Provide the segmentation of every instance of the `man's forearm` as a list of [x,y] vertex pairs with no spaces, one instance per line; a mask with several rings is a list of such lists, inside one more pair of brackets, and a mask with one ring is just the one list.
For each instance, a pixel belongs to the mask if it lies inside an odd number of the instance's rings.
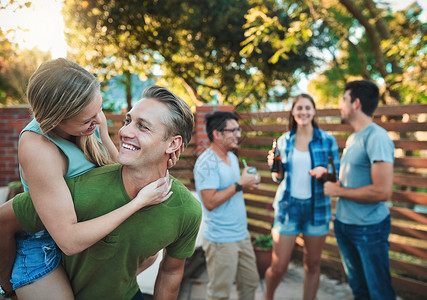
[[160,264],[159,271],[156,280],[154,291],[154,300],[174,300],[177,298],[178,294],[184,271],[185,259],[178,259],[172,258],[166,254]]
[[154,300],[173,300],[177,299],[181,282],[182,280],[183,273],[179,274],[160,274],[159,272],[156,282],[154,290]]
[[373,203],[384,202],[389,200],[392,192],[380,187],[376,187],[372,185],[356,188],[349,188],[341,187],[337,190],[337,194],[335,196],[341,197],[347,199],[357,202],[362,203]]

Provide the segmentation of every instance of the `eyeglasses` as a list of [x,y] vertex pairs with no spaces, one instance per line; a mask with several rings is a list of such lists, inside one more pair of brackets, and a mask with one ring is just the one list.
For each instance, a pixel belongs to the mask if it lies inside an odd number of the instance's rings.
[[234,133],[238,132],[236,133],[240,133],[242,132],[242,128],[240,127],[236,127],[238,128],[228,129],[225,128],[220,131],[225,131]]

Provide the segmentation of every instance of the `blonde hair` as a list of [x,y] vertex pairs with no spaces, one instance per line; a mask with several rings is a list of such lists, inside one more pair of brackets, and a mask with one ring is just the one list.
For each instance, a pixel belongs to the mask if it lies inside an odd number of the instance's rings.
[[[100,82],[89,72],[75,63],[62,58],[59,58],[42,63],[30,78],[27,90],[27,98],[32,109],[35,118],[39,125],[42,132],[47,135],[62,121],[73,117],[79,114],[95,97],[100,91]],[[76,136],[76,145],[81,149],[88,161],[100,166],[113,163],[107,152],[94,134],[87,136]]]

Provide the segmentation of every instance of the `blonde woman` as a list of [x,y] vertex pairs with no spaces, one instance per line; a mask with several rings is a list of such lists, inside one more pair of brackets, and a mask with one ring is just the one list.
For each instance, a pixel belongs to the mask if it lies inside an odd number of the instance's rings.
[[[169,198],[171,182],[167,176],[156,181],[141,190],[135,199],[113,212],[85,222],[78,222],[70,192],[65,180],[82,174],[96,167],[113,163],[118,152],[108,135],[106,120],[102,110],[102,100],[99,81],[85,69],[74,63],[61,58],[43,63],[31,77],[28,85],[27,94],[35,119],[27,125],[21,133],[18,148],[21,177],[25,191],[29,190],[35,207],[47,230],[35,233],[20,231],[16,236],[16,256],[12,273],[10,272],[15,254],[15,240],[12,233],[21,229],[14,216],[10,200],[0,210],[0,252],[1,282],[3,290],[11,295],[14,289],[20,300],[31,299],[74,299],[72,291],[65,273],[60,266],[61,250],[68,256],[84,250],[103,238],[135,212],[145,206],[159,203]],[[174,155],[169,165],[175,164],[177,157]]]

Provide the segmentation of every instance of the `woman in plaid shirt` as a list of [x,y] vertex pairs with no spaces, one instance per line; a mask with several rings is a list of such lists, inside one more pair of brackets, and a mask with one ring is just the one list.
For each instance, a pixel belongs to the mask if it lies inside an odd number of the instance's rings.
[[[322,250],[329,228],[329,223],[331,219],[331,205],[330,198],[325,196],[323,192],[323,178],[327,172],[328,157],[332,157],[338,173],[339,171],[339,159],[338,148],[335,138],[324,131],[319,129],[314,119],[316,113],[315,104],[313,98],[306,94],[301,94],[294,99],[289,120],[290,131],[283,134],[277,141],[277,148],[279,149],[284,172],[282,174],[272,173],[273,180],[280,182],[274,202],[275,218],[272,231],[273,243],[272,263],[265,273],[265,280],[266,290],[265,299],[273,299],[275,290],[286,272],[296,240],[296,236],[302,233],[304,240],[304,262],[305,274],[303,299],[315,299],[319,283],[320,271],[320,259]],[[274,153],[270,150],[267,163],[271,166],[273,162]]]

